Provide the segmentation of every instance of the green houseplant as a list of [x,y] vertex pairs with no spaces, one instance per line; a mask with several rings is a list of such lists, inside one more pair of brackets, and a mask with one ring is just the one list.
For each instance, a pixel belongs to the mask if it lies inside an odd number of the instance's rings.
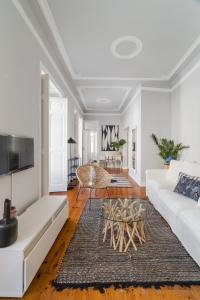
[[160,138],[160,139],[154,134],[151,135],[151,136],[155,144],[158,147],[159,151],[158,155],[166,162],[164,163],[168,165],[172,159],[177,160],[178,158],[179,153],[184,149],[189,148],[189,146],[186,146],[181,143],[175,144],[173,140],[169,140],[165,138]]
[[116,151],[120,151],[119,150],[124,144],[126,144],[126,141],[123,139],[118,140],[113,142],[111,142],[111,147],[113,147]]

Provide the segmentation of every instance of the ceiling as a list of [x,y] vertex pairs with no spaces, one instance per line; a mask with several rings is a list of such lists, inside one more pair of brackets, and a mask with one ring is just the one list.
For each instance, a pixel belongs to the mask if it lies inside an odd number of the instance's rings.
[[103,110],[113,112],[119,112],[126,99],[128,96],[131,89],[128,87],[117,87],[115,86],[111,87],[101,86],[103,87],[87,86],[80,86],[82,87],[78,87],[79,92],[81,96],[81,98],[85,106],[88,111],[95,110],[101,111]]
[[70,73],[73,85],[79,94],[85,112],[100,112],[111,111],[120,113],[125,105],[130,99],[133,90],[143,81],[165,81],[170,79],[180,64],[192,51],[200,34],[200,2],[196,0],[185,1],[180,0],[76,0],[37,0],[53,35],[67,69]]

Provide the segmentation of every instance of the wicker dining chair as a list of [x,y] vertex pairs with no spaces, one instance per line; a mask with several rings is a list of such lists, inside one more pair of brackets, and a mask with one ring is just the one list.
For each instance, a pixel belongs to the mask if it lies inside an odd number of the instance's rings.
[[91,206],[91,195],[93,190],[100,189],[105,189],[107,197],[109,198],[109,192],[108,188],[111,182],[111,180],[112,176],[103,168],[95,165],[87,164],[88,165],[79,166],[81,167],[77,168],[76,173],[79,183],[79,187],[76,199],[76,203],[78,200],[79,194],[81,189],[84,188],[89,188],[90,192],[90,197],[89,195],[90,203],[90,208]]

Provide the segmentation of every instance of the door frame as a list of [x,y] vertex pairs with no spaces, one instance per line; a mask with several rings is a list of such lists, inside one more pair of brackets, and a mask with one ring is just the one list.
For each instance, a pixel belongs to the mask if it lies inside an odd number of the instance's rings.
[[125,166],[123,162],[123,167],[124,169],[128,169],[129,172],[129,141],[130,143],[129,138],[130,127],[127,127],[123,129],[123,134],[125,141],[126,139],[126,143],[123,147],[123,157],[126,157],[126,164]]
[[41,149],[40,158],[40,168],[41,172],[40,181],[40,196],[48,195],[49,193],[49,75],[47,74],[41,74],[41,106],[40,104],[41,109],[40,122],[41,122],[40,131],[40,151]]
[[[38,168],[38,196],[40,197],[44,195],[49,195],[49,96],[50,98],[49,91],[49,81],[51,80],[55,85],[60,92],[63,98],[65,98],[65,93],[59,85],[54,78],[51,73],[42,61],[40,61],[38,76],[38,84],[40,88],[38,97],[39,101],[38,106],[39,104],[39,126],[38,131],[39,140],[38,144],[39,149]],[[42,78],[44,74],[48,80],[46,83],[46,90],[43,94]],[[46,138],[45,150],[44,151],[43,138],[43,134]],[[45,116],[42,114],[44,113],[43,108],[43,102],[42,98],[44,98],[45,108]]]

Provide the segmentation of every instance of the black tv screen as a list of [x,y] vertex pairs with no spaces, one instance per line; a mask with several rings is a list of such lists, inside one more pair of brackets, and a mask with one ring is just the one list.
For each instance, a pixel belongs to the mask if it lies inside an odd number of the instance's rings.
[[0,175],[10,174],[11,173],[19,171],[25,169],[30,168],[34,166],[34,142],[33,138],[19,137],[8,135],[0,135]]

